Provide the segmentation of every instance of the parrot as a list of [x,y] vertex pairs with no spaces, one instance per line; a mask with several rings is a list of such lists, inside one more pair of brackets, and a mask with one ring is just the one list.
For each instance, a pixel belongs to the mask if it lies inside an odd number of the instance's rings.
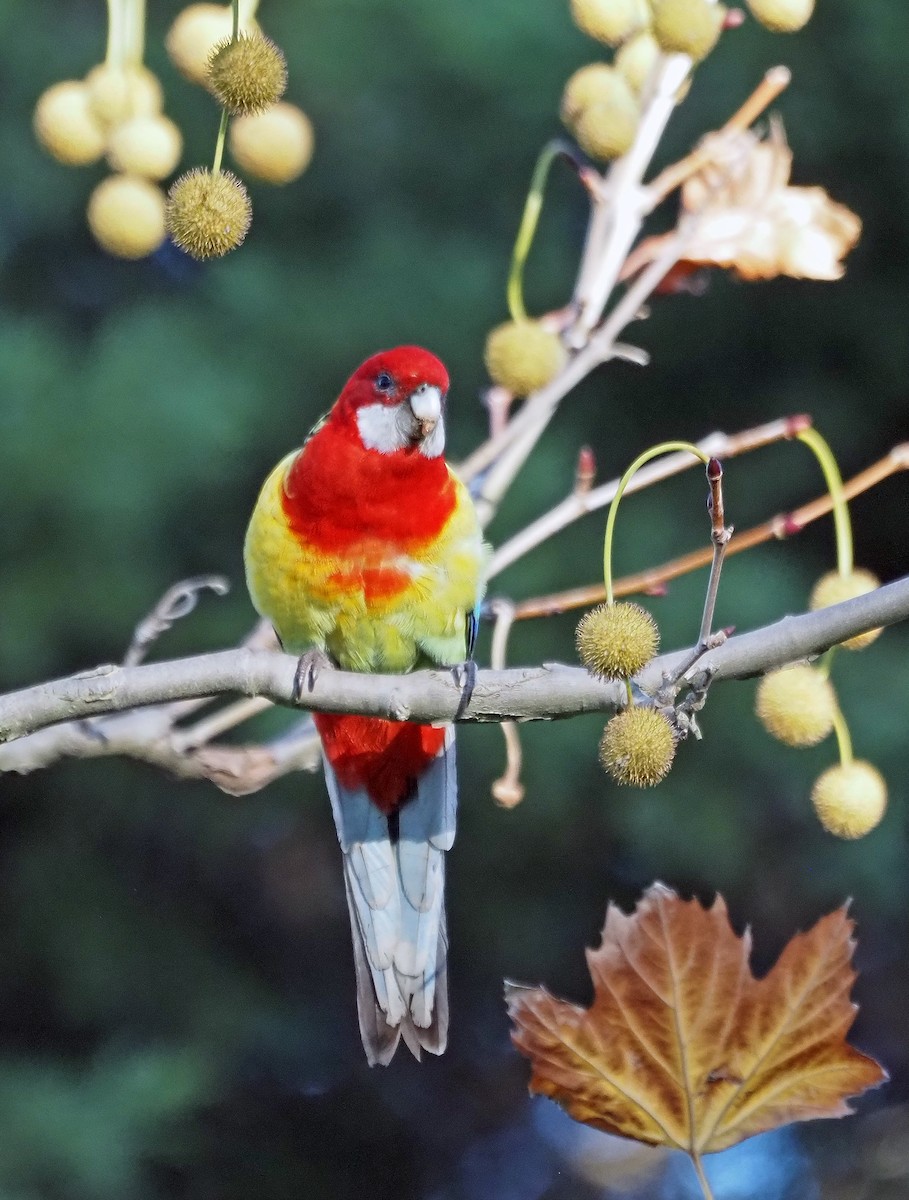
[[[374,354],[353,372],[329,413],[317,423],[301,448],[285,456],[266,479],[253,510],[244,544],[246,579],[254,607],[274,628],[284,650],[300,657],[296,686],[323,668],[396,674],[427,666],[471,667],[488,551],[470,494],[444,459],[448,373],[440,360],[420,346],[403,346]],[[444,861],[455,835],[456,783],[453,727],[391,721],[372,717],[315,713],[328,793],[342,853],[344,881],[352,935],[360,1036],[370,1065],[389,1064],[401,1039],[419,1061],[421,1050],[441,1055],[448,1038],[447,933],[444,899]]]

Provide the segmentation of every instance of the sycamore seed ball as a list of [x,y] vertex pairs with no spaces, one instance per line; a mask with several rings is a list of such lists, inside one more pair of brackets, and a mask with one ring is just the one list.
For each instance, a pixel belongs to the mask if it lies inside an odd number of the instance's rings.
[[626,81],[634,93],[641,93],[661,52],[659,44],[648,29],[637,34],[622,45],[616,55],[614,62],[615,69]]
[[311,122],[299,108],[286,102],[280,102],[261,113],[238,117],[231,122],[229,132],[229,148],[235,162],[247,174],[273,184],[287,184],[301,175],[310,162],[315,144]]
[[165,237],[164,196],[158,187],[144,179],[123,175],[114,175],[102,181],[95,189],[90,198],[87,213],[88,224],[98,243],[111,254],[125,259],[139,259],[147,256],[160,246]]
[[603,63],[593,63],[581,68],[572,75],[567,82],[562,96],[560,112],[563,121],[568,128],[573,129],[582,112],[593,104],[615,102],[633,106],[634,98],[628,83],[614,68]]
[[638,673],[655,655],[659,646],[659,633],[656,623],[650,613],[637,604],[624,602],[616,604],[602,604],[585,615],[577,626],[576,642],[580,660],[593,675],[608,679],[627,679]]
[[196,168],[179,177],[168,192],[166,215],[167,229],[175,243],[195,258],[202,259],[222,256],[242,244],[251,222],[252,212],[249,197],[241,181],[229,171],[214,173],[210,170]]
[[[855,568],[849,574],[844,576],[835,571],[830,572],[821,577],[815,585],[810,597],[810,608],[815,611],[868,593],[880,587],[880,580],[871,572],[862,568]],[[880,627],[855,636],[842,643],[845,648],[852,650],[860,650],[871,644],[883,631]]]
[[806,25],[814,10],[815,0],[746,0],[748,7],[756,19],[767,28],[774,32],[796,32]]
[[618,714],[607,723],[599,745],[599,756],[602,766],[618,783],[642,787],[654,786],[664,778],[672,765],[676,748],[676,736],[667,718],[653,708],[631,707]]
[[703,59],[712,50],[719,38],[727,12],[722,4],[714,4],[706,0],[655,0],[654,7],[653,33],[661,48],[666,51],[686,54],[696,61]]
[[582,32],[597,40],[615,48],[647,23],[649,16],[646,0],[571,0],[571,14],[575,23]]
[[170,175],[178,164],[182,151],[182,137],[178,128],[172,121],[162,115],[133,118],[116,127],[110,137],[108,144],[108,160],[114,169],[156,180],[160,180]]
[[819,776],[814,785],[811,797],[814,808],[823,826],[828,832],[845,839],[859,839],[877,826],[884,814],[887,802],[887,788],[883,777],[870,763],[856,760],[829,768]]
[[278,101],[285,91],[287,83],[286,61],[280,48],[263,34],[256,33],[241,36],[237,41],[227,41],[216,47],[209,62],[206,79],[207,87],[232,115],[238,116],[262,111]]
[[92,111],[96,118],[105,128],[110,129],[121,122],[137,116],[149,116],[160,112],[163,102],[163,92],[159,81],[152,71],[141,65],[120,66],[109,63],[102,63],[91,70],[84,79],[89,92]]
[[[193,83],[206,85],[208,64],[214,49],[218,43],[230,38],[232,34],[232,15],[231,6],[211,3],[190,4],[178,14],[166,36],[165,43],[168,54],[179,71]],[[241,19],[240,32],[248,32],[256,28],[254,20],[244,23]]]
[[97,160],[103,152],[105,143],[104,131],[91,112],[87,87],[81,82],[72,80],[58,83],[49,88],[40,96],[34,112],[33,123],[35,133],[42,146],[59,162],[73,166],[87,165]]
[[609,102],[593,104],[583,110],[575,123],[574,134],[581,149],[592,158],[601,161],[610,161],[622,156],[631,148],[637,131],[640,113],[636,103],[614,100]]
[[756,712],[760,721],[772,736],[792,747],[806,747],[818,744],[831,732],[837,709],[837,700],[832,684],[817,670],[802,663],[770,672],[762,678],[757,691]]
[[525,396],[548,384],[561,370],[567,359],[567,353],[559,337],[532,320],[506,322],[492,330],[488,336],[485,349],[485,364],[493,382],[507,389],[517,396]]

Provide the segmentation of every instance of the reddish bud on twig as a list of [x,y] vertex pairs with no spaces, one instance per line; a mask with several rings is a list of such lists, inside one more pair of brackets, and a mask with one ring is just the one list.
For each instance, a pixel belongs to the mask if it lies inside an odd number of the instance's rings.
[[813,417],[809,414],[800,414],[791,416],[786,419],[786,438],[792,438],[805,431],[813,426]]
[[730,8],[727,12],[725,16],[722,28],[728,30],[739,28],[745,23],[746,16],[743,10],[736,8]]
[[596,476],[596,461],[594,453],[591,447],[585,445],[579,451],[575,475],[575,482],[574,491],[576,495],[583,495],[591,490]]
[[787,514],[784,518],[782,523],[781,530],[776,536],[780,538],[784,538],[796,535],[804,528],[804,524],[800,521],[792,514]]

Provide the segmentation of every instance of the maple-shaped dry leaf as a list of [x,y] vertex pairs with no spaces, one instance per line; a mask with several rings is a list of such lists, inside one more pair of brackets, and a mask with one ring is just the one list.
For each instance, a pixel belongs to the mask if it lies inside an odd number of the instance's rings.
[[856,974],[851,966],[853,925],[844,907],[822,918],[809,932],[794,936],[768,975],[757,981],[749,970],[750,934],[734,934],[721,896],[708,910],[657,883],[645,895],[631,916],[610,904],[599,949],[586,951],[596,996],[589,1010],[556,998],[544,990],[507,986],[506,993],[516,1046],[532,1063],[531,1089],[557,1101],[576,1119],[611,1133],[684,1150],[695,1156],[724,1149],[750,1136],[796,1120],[843,1116],[852,1111],[845,1100],[887,1079],[880,1065],[844,1041],[857,1009],[848,997]]
[[[792,156],[780,121],[772,121],[768,138],[762,140],[749,130],[723,131],[708,135],[692,157],[702,164],[682,185],[679,231],[684,233],[684,262],[697,265],[730,268],[745,280],[766,280],[780,275],[830,281],[843,277],[843,258],[855,246],[861,231],[861,220],[846,207],[832,200],[821,187],[790,187]],[[674,233],[647,238],[635,248],[622,270],[623,279],[634,274],[659,254]]]

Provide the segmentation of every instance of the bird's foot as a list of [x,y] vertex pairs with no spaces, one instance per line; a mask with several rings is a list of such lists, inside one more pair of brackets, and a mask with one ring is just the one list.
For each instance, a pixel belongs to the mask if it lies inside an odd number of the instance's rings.
[[298,703],[306,692],[312,691],[319,676],[323,670],[335,670],[335,664],[326,652],[318,648],[314,648],[307,651],[299,658],[294,678],[291,697],[293,703]]
[[477,666],[474,658],[469,658],[463,663],[452,668],[454,680],[461,691],[456,717],[461,716],[466,710],[472,697],[476,683],[477,675]]

